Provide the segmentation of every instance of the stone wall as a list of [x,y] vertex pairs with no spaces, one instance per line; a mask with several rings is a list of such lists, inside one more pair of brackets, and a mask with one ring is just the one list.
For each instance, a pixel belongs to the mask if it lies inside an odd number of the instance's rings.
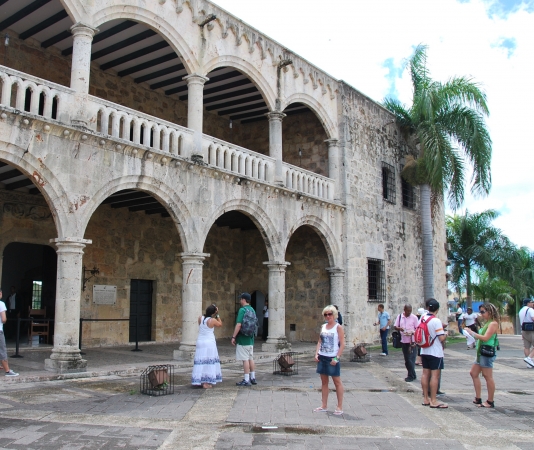
[[[330,304],[330,288],[329,275],[326,269],[329,265],[328,258],[323,243],[317,233],[309,227],[303,226],[298,229],[290,240],[286,254],[286,260],[292,264],[286,269],[286,335],[290,341],[308,341],[317,342],[321,325],[324,321],[322,315],[323,308]],[[292,323],[295,329],[291,330]]]

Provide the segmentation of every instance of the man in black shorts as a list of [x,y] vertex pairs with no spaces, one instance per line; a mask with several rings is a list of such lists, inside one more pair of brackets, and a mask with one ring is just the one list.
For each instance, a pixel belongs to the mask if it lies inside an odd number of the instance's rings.
[[[431,299],[426,302],[428,314],[422,316],[421,320],[425,319],[427,324],[431,345],[425,348],[421,348],[421,355],[423,371],[421,382],[424,398],[423,405],[441,409],[448,408],[448,404],[437,402],[437,393],[441,370],[444,368],[443,362],[444,356],[443,347],[443,343],[446,339],[446,334],[444,330],[442,322],[436,316],[439,311],[439,303],[436,299]],[[428,394],[430,391],[430,399]]]

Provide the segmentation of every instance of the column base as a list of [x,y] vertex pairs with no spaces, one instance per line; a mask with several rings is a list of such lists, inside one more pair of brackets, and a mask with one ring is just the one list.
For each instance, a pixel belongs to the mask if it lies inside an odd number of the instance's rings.
[[190,345],[184,344],[180,346],[178,350],[174,350],[173,355],[173,359],[178,360],[180,360],[193,361],[196,349],[196,345]]
[[287,340],[285,336],[280,338],[268,338],[266,342],[262,344],[262,352],[282,352],[291,350],[291,344]]
[[45,359],[45,370],[58,373],[58,374],[69,373],[79,373],[87,371],[87,360],[82,359],[72,360]]

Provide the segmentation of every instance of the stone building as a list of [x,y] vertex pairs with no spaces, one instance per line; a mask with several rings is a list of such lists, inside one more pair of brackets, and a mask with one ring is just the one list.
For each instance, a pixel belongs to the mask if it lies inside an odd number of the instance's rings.
[[[29,308],[45,309],[52,326],[53,349],[45,367],[60,372],[85,370],[87,362],[79,355],[79,328],[84,346],[123,345],[135,340],[177,343],[176,357],[187,357],[194,350],[198,316],[211,302],[218,305],[225,323],[216,336],[231,337],[240,292],[251,291],[258,312],[269,297],[269,334],[264,350],[286,348],[292,340],[316,341],[322,320],[321,311],[327,303],[340,305],[348,343],[373,340],[377,331],[372,327],[378,302],[385,303],[388,310],[397,313],[404,302],[422,304],[421,240],[416,188],[406,185],[399,176],[404,156],[410,152],[387,110],[347,84],[336,79],[207,0],[5,0],[0,2],[0,167],[0,247],[2,251],[1,283],[5,294],[16,285],[20,317],[27,317]],[[441,212],[435,227],[435,282],[438,299],[445,302],[445,239]]]

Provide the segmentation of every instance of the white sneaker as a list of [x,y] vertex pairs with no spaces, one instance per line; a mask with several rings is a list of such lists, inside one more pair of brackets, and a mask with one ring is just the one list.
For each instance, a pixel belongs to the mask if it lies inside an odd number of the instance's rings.
[[5,373],[5,376],[10,377],[14,377],[19,376],[19,373],[15,373],[13,370],[9,370],[11,371]]
[[380,356],[387,356],[387,354],[385,353],[380,353]]
[[529,357],[525,357],[524,360],[529,366],[534,367],[534,361]]

